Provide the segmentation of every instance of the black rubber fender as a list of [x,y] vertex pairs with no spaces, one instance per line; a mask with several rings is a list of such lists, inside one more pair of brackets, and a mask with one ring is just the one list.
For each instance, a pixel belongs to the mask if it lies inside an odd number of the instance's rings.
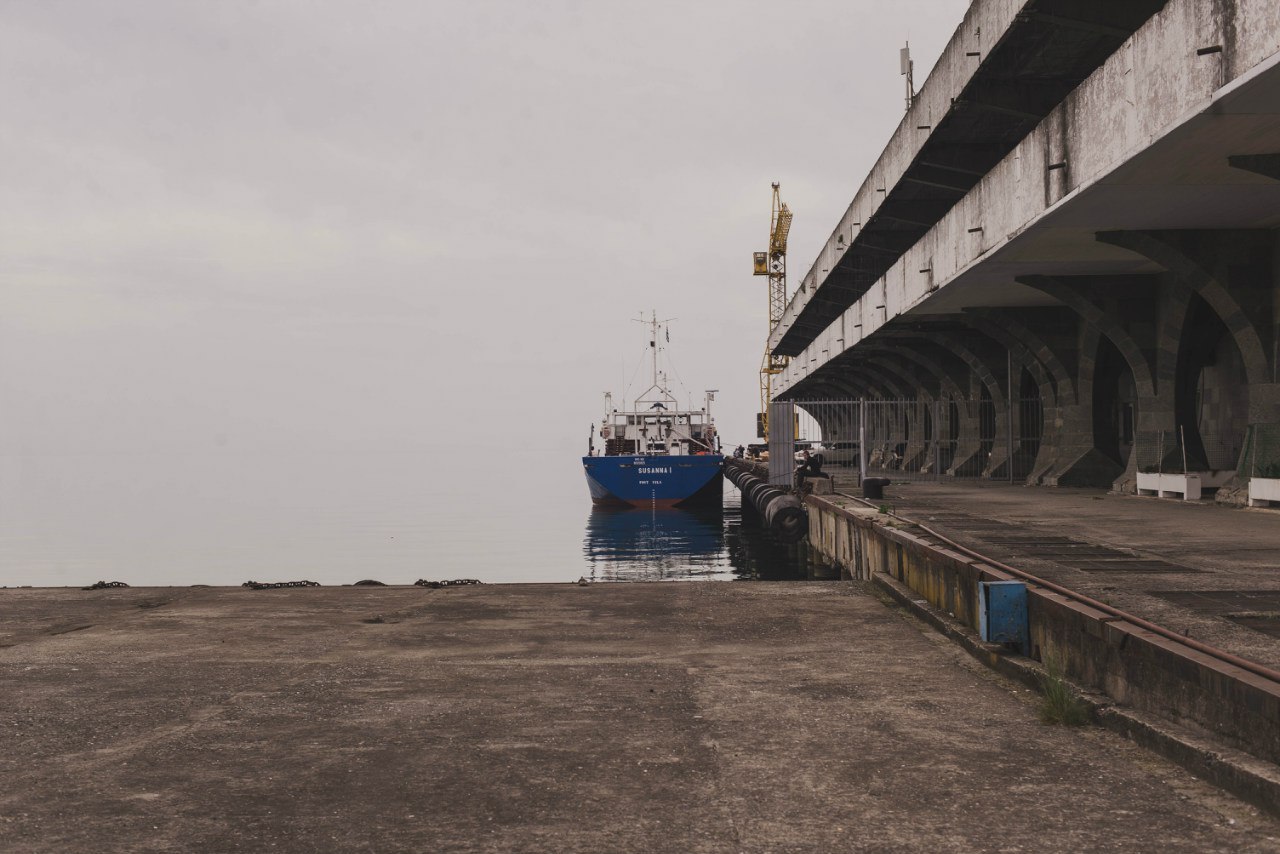
[[725,460],[724,475],[741,491],[744,501],[748,502],[761,516],[770,532],[779,540],[789,543],[797,542],[807,536],[808,530],[807,511],[799,498],[759,477],[744,464],[731,460]]

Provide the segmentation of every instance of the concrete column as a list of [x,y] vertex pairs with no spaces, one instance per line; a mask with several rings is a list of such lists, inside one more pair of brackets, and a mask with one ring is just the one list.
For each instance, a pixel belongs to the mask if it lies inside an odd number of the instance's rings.
[[[1175,426],[1188,435],[1188,453],[1206,467],[1215,455],[1205,444],[1212,440],[1245,453],[1245,437],[1251,426],[1280,424],[1280,387],[1277,383],[1277,360],[1280,338],[1280,240],[1274,230],[1228,230],[1103,232],[1097,239],[1139,253],[1166,268],[1166,309],[1169,319],[1161,350],[1172,385]],[[1204,308],[1206,304],[1221,323],[1207,326],[1224,329],[1244,372],[1245,422],[1218,426],[1217,435],[1204,436],[1202,430],[1204,414],[1197,405],[1201,390],[1199,372],[1206,359],[1190,357],[1199,343],[1195,336],[1205,333]],[[1242,505],[1246,500],[1248,473],[1237,470],[1237,475],[1216,493],[1218,502]],[[1229,411],[1231,401],[1217,401],[1218,411]]]
[[1035,358],[1027,347],[1004,327],[981,314],[967,313],[964,318],[976,331],[989,337],[1009,353],[1014,365],[1014,415],[1018,418],[1012,426],[1018,441],[1015,445],[1015,452],[1023,451],[1021,444],[1026,435],[1025,425],[1020,424],[1022,371],[1027,371],[1035,381],[1043,414],[1040,426],[1039,444],[1034,458],[1024,471],[1015,472],[1029,485],[1039,483],[1039,473],[1049,468],[1053,456],[1058,423],[1058,395],[1051,376],[1045,365]]
[[[1097,360],[1117,351],[1135,382],[1138,440],[1172,429],[1172,403],[1158,398],[1151,367],[1159,305],[1159,287],[1155,277],[1062,277],[1030,276],[1018,281],[1049,294],[1075,313],[1079,318],[1077,391],[1079,410],[1063,412],[1064,464],[1043,479],[1049,485],[1098,485],[1111,472],[1113,490],[1132,491],[1142,445],[1135,447],[1124,467],[1097,447],[1097,429],[1103,425],[1102,413],[1095,411]],[[1126,289],[1135,294],[1136,310],[1120,311],[1110,295]],[[1108,345],[1100,344],[1104,337]]]

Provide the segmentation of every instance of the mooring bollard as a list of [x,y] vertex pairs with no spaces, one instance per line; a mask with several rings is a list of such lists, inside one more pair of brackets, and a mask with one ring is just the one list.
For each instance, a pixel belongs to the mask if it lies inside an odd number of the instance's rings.
[[871,477],[862,479],[862,488],[863,498],[871,500],[879,500],[884,498],[884,488],[890,484],[890,480],[887,478]]

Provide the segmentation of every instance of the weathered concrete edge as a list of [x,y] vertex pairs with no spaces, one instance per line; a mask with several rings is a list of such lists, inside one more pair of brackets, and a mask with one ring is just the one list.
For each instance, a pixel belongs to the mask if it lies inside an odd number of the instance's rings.
[[[1102,695],[1089,692],[1074,683],[1073,688],[1088,707],[1093,721],[1176,763],[1194,774],[1275,815],[1280,816],[1280,769],[1240,751],[1219,746],[1129,709],[1117,707]],[[910,588],[883,572],[874,572],[871,582],[915,617],[960,646],[973,657],[998,673],[1038,692],[1042,690],[1041,678],[1045,667],[1030,659],[1011,655],[1001,646],[984,642],[973,631],[917,596]]]
[[[1119,702],[1139,706],[1156,699],[1155,708],[1172,710],[1227,738],[1247,739],[1261,758],[1280,762],[1280,686],[1242,668],[1197,651],[1033,583],[1028,583],[1028,606],[1033,658],[1041,659],[1040,648],[1059,660],[1064,672],[1098,688]],[[884,521],[873,511],[846,508],[824,498],[809,495],[811,545],[860,577],[869,579],[874,568],[891,574],[973,630],[979,626],[977,581],[1008,580],[1014,577],[979,559],[964,555]],[[1237,707],[1233,711],[1266,726],[1267,733],[1257,733],[1233,720],[1224,721],[1219,703],[1225,700]],[[872,536],[850,536],[849,531],[829,531],[824,519],[833,516],[847,521],[847,526]],[[1146,681],[1142,691],[1132,691],[1134,679]],[[1192,691],[1197,697],[1178,696],[1184,689]]]
[[[1066,676],[1133,711],[1136,719],[1175,720],[1192,731],[1209,733],[1208,752],[1233,749],[1274,769],[1280,744],[1280,686],[1233,665],[1218,660],[1032,583],[1028,585],[1028,610],[1033,658],[1052,657]],[[886,573],[955,622],[976,633],[978,623],[977,581],[1011,578],[995,567],[915,535],[873,509],[845,508],[824,497],[809,496],[810,544],[850,576],[870,581],[878,573]]]

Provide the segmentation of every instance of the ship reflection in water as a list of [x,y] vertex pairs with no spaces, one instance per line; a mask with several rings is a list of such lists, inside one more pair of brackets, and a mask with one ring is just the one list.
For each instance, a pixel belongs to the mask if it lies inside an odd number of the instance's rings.
[[745,521],[738,491],[726,483],[723,508],[688,509],[670,508],[647,509],[593,507],[587,521],[583,550],[589,567],[589,578],[598,581],[643,581],[717,579],[798,580],[835,577],[823,567],[810,565],[806,545],[783,545],[772,540],[748,507]]

